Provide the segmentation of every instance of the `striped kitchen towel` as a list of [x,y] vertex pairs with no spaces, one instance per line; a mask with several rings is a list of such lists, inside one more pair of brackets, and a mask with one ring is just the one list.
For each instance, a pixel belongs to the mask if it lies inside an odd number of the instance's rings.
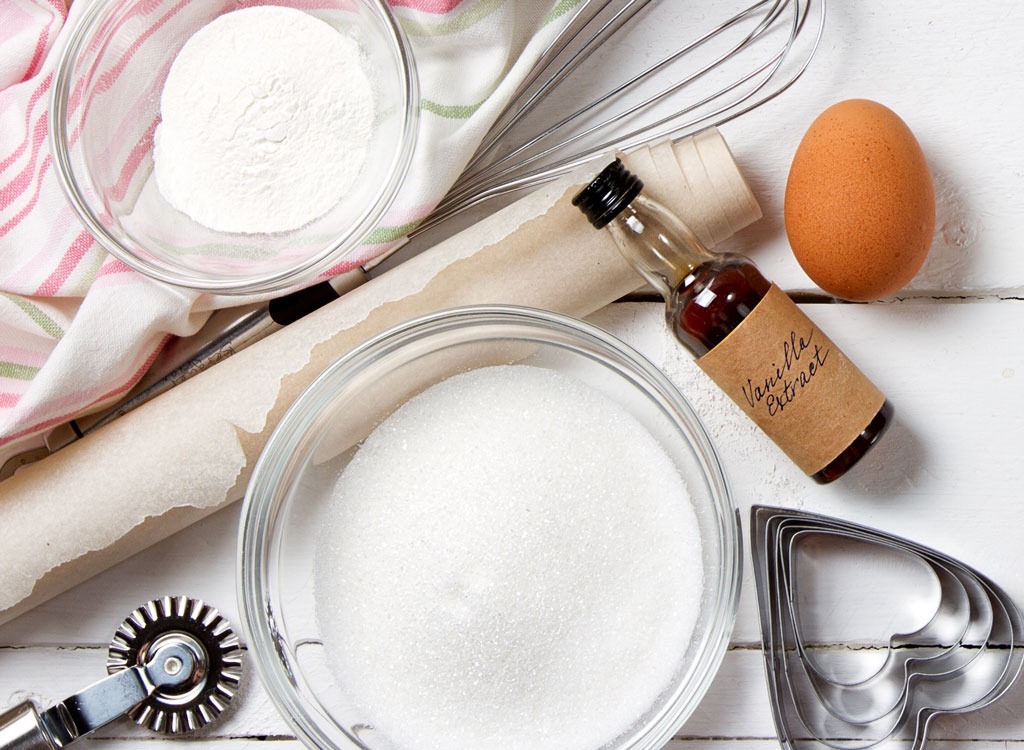
[[[77,0],[67,8],[66,0],[3,0],[0,4],[0,464],[13,454],[41,444],[48,429],[118,400],[137,382],[172,336],[189,336],[199,329],[213,310],[242,301],[172,288],[146,278],[105,253],[76,218],[59,187],[47,145],[47,114],[55,60],[64,40],[90,3],[108,0]],[[456,178],[489,127],[546,48],[584,0],[388,0],[409,36],[419,68],[423,111],[413,165],[394,207],[349,265],[376,257],[431,211]]]

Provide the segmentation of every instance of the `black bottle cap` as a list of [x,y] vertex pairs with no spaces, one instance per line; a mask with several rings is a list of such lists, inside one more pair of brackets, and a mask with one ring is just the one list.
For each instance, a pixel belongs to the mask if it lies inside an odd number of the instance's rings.
[[629,204],[642,190],[643,182],[625,168],[621,160],[617,158],[613,163],[608,165],[591,183],[573,198],[572,204],[581,210],[595,228],[603,228]]

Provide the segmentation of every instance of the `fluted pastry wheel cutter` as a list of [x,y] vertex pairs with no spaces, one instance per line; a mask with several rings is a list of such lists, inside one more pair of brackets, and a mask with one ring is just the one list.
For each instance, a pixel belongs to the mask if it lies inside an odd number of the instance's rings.
[[133,611],[119,626],[108,649],[107,677],[41,712],[30,702],[22,703],[0,716],[0,750],[57,750],[126,714],[137,723],[159,733],[180,734],[194,731],[214,720],[227,706],[237,690],[241,674],[241,650],[237,636],[219,612],[198,599],[181,596],[153,600]]

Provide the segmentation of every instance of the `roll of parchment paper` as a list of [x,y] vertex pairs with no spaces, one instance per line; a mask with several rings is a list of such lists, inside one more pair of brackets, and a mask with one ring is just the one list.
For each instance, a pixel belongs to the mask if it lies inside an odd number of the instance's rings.
[[[93,433],[0,483],[0,622],[4,622],[243,496],[253,464],[281,415],[307,385],[333,361],[362,342],[392,326],[427,313],[470,304],[499,303],[532,306],[583,317],[641,286],[641,281],[622,258],[607,232],[594,230],[569,201],[602,163],[591,172],[553,183],[427,251],[399,265],[326,306],[178,386]],[[647,194],[673,208],[709,246],[760,217],[760,210],[717,130],[675,144],[640,150],[626,157],[627,165],[645,181]]]

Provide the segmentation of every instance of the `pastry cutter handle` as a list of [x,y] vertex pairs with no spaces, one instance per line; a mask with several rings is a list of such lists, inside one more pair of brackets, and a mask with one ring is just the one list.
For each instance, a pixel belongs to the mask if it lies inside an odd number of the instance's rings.
[[0,716],[0,750],[57,750],[124,715],[159,689],[185,684],[200,667],[200,662],[193,650],[182,644],[174,642],[157,649],[145,663],[118,672],[88,687],[40,713],[30,701],[19,704]]

